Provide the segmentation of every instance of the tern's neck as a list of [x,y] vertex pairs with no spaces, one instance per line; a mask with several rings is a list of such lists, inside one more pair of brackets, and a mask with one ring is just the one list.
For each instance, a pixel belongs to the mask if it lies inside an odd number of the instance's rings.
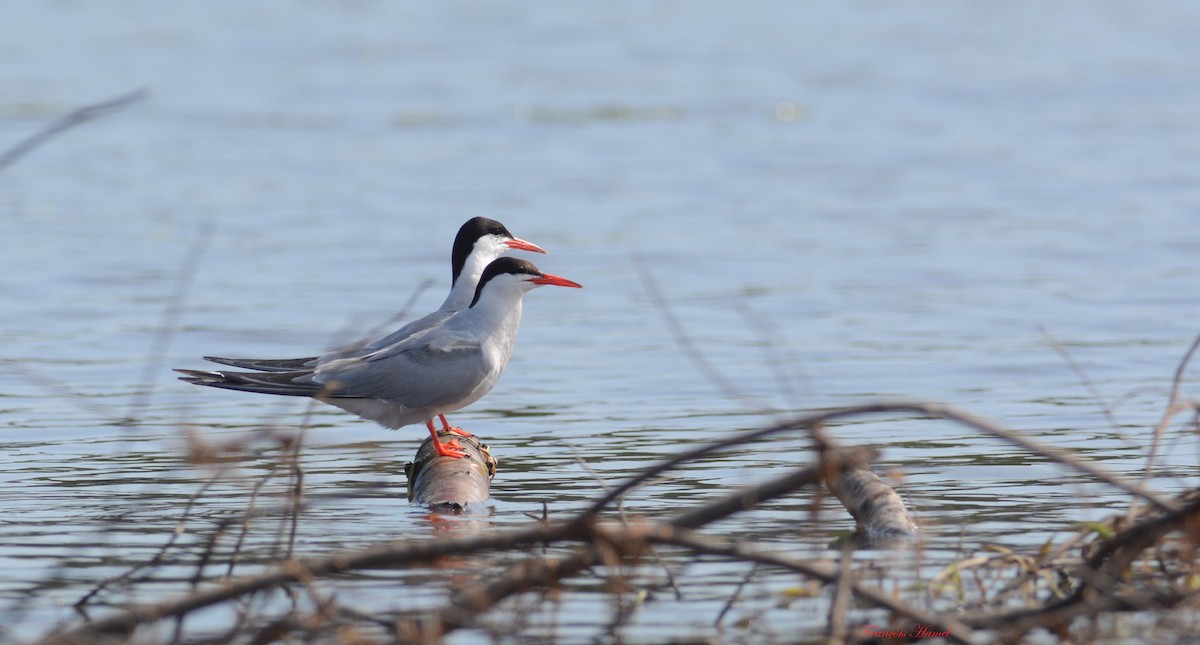
[[490,262],[495,259],[492,254],[473,252],[468,256],[447,297],[439,309],[445,311],[459,311],[467,308],[474,297],[477,286],[483,271]]
[[522,298],[526,290],[515,286],[501,285],[489,286],[475,304],[460,314],[484,342],[495,342],[510,352],[518,331],[522,313]]

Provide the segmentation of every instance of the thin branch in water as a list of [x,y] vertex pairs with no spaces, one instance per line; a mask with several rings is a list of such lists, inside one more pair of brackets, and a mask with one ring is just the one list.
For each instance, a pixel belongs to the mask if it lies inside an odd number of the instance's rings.
[[565,445],[571,451],[576,462],[581,468],[583,468],[598,486],[607,491],[612,488],[587,462],[578,448],[570,441],[562,440],[561,443]]
[[316,400],[309,400],[299,433],[294,444],[288,463],[291,473],[289,496],[292,512],[286,552],[286,560],[293,557],[295,541],[298,533],[299,519],[303,509],[304,484],[305,472],[301,465],[300,454],[312,422],[312,417],[316,404]]
[[[670,567],[662,558],[656,549],[650,548],[650,555],[661,568],[667,580],[667,584],[672,590],[677,600],[682,600],[684,596],[676,581],[676,577]],[[589,465],[575,445],[567,441],[562,441],[572,452],[577,462],[597,483],[603,490],[609,491],[613,488]],[[626,519],[623,504],[623,500],[619,500],[617,508],[619,516],[622,520]]]
[[714,627],[720,628],[725,617],[739,599],[744,589],[751,580],[761,565],[757,562],[752,564],[750,568],[729,597],[714,621]]
[[215,528],[206,541],[205,547],[200,556],[195,567],[195,571],[191,579],[190,584],[192,591],[196,590],[204,578],[204,573],[215,551],[217,545],[232,523],[228,522],[220,522]]
[[1090,378],[1083,369],[1074,359],[1064,344],[1043,326],[1039,325],[1038,329],[1048,343],[1060,356],[1088,391],[1092,398],[1099,406],[1103,414],[1116,435],[1129,447],[1138,447],[1125,436],[1120,429],[1120,425],[1108,400],[1103,396]]
[[695,345],[683,326],[674,315],[666,298],[656,280],[640,256],[634,255],[633,261],[640,279],[649,299],[659,314],[675,342],[684,354],[712,385],[725,396],[734,400],[749,401],[752,397],[743,392],[720,372]]
[[435,283],[432,279],[426,279],[419,283],[414,289],[398,311],[390,318],[386,321],[377,325],[368,332],[367,336],[370,337],[381,333],[391,325],[404,321],[408,316],[420,295],[427,290],[433,287]]
[[1189,406],[1181,407],[1178,402],[1182,385],[1182,381],[1187,367],[1200,345],[1200,336],[1197,336],[1183,357],[1175,371],[1172,382],[1172,386],[1164,414],[1156,428],[1147,458],[1147,463],[1142,480],[1144,482],[1148,481],[1152,474],[1154,465],[1162,438],[1171,419],[1177,412],[1195,407]]
[[205,220],[198,226],[196,235],[190,247],[184,256],[176,273],[176,279],[170,296],[162,312],[162,317],[156,331],[150,351],[145,360],[136,393],[131,402],[125,425],[132,426],[136,421],[140,411],[146,407],[153,393],[157,374],[163,370],[163,360],[179,327],[187,298],[201,262],[209,247],[216,227],[210,220]]
[[74,605],[75,610],[82,615],[86,616],[85,607],[94,597],[115,583],[127,581],[131,581],[138,572],[156,565],[162,562],[168,552],[178,539],[186,530],[186,524],[197,501],[227,472],[229,468],[222,468],[202,484],[199,490],[189,497],[181,517],[175,528],[168,539],[150,559],[136,565],[126,572],[112,577],[103,581],[79,599]]
[[1173,376],[1172,387],[1168,403],[1168,407],[1175,405],[1178,401],[1184,375],[1188,366],[1194,355],[1200,347],[1200,335],[1198,335],[1184,355]]
[[417,285],[410,293],[407,299],[397,311],[387,319],[371,327],[365,332],[360,332],[354,318],[348,319],[341,328],[329,337],[328,344],[335,351],[347,351],[353,348],[360,348],[382,337],[391,332],[394,325],[406,320],[421,294],[436,284],[432,279],[426,279]]
[[739,310],[747,327],[754,330],[763,351],[763,361],[773,372],[781,395],[791,408],[800,408],[801,390],[811,395],[812,387],[802,363],[795,352],[784,340],[783,336],[769,318],[758,313],[747,300],[743,300]]
[[99,402],[93,397],[88,397],[73,389],[66,381],[57,379],[34,369],[15,359],[0,358],[0,370],[10,372],[50,393],[54,394],[63,402],[69,403],[83,412],[102,418],[110,418],[116,416],[115,412],[108,406]]
[[276,464],[272,464],[270,470],[256,481],[253,487],[246,511],[242,514],[241,526],[230,557],[225,577],[227,579],[231,578],[237,564],[255,512],[257,501],[262,489],[269,479],[275,476],[277,469]]
[[853,544],[847,540],[843,545],[839,562],[838,580],[835,587],[827,621],[828,633],[827,643],[834,644],[844,643],[847,639],[847,617],[851,593],[850,589],[853,578]]
[[42,130],[19,142],[0,156],[0,170],[12,164],[61,132],[91,120],[105,116],[125,108],[146,98],[147,92],[142,88],[108,100],[78,109],[58,119]]

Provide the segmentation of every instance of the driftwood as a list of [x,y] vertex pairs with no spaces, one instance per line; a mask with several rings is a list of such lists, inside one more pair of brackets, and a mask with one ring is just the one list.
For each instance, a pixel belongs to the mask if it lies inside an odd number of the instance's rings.
[[452,433],[442,433],[443,437],[457,439],[467,456],[463,458],[439,456],[433,448],[432,438],[427,438],[420,446],[414,460],[405,465],[405,471],[408,481],[408,498],[411,503],[446,509],[460,510],[483,502],[489,497],[490,481],[495,476],[498,461],[490,454],[489,447],[474,436],[464,436]]
[[835,478],[828,479],[829,488],[856,521],[858,534],[868,540],[886,538],[915,536],[918,529],[899,494],[866,466],[845,469]]

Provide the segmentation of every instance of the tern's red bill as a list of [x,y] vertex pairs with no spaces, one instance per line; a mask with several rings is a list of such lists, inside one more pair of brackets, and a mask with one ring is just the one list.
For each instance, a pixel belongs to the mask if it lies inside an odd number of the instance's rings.
[[541,285],[548,285],[577,288],[582,288],[582,285],[568,279],[550,274],[542,274],[544,275],[532,279],[531,282]]
[[539,246],[529,241],[518,238],[514,238],[503,243],[511,249],[522,250],[532,252],[547,254],[548,252]]

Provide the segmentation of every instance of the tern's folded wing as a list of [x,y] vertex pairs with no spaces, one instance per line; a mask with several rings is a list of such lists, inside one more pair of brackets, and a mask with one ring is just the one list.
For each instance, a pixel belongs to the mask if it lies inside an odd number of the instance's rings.
[[413,409],[451,405],[467,397],[486,377],[489,372],[478,340],[471,336],[439,330],[439,333],[420,335],[360,358],[336,360],[318,367],[315,379],[340,397],[351,396],[379,399],[400,404]]

